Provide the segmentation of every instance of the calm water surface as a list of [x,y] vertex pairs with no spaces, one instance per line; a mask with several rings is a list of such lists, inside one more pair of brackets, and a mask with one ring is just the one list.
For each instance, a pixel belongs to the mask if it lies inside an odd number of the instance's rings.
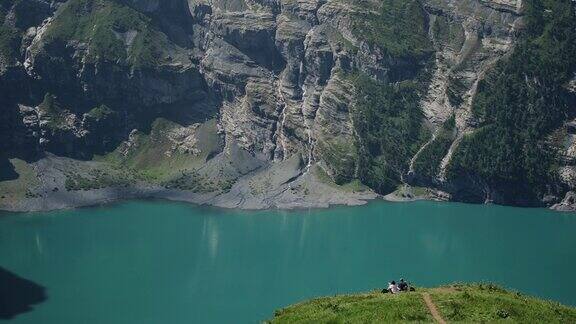
[[273,310],[310,297],[371,290],[385,285],[388,280],[402,276],[421,286],[431,286],[455,282],[491,281],[527,293],[576,306],[576,215],[556,213],[547,210],[428,202],[404,204],[374,202],[366,206],[304,211],[265,211],[255,212],[204,208],[185,204],[147,201],[123,203],[104,207],[45,213],[0,216],[0,267],[45,287],[47,300],[9,321],[15,323],[256,323],[272,316]]

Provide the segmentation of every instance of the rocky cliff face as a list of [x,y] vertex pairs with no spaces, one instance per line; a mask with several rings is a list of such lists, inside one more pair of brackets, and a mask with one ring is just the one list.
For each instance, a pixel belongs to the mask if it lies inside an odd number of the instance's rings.
[[[413,182],[458,192],[458,182],[447,180],[446,171],[463,137],[473,132],[480,123],[471,111],[480,81],[493,66],[513,50],[518,32],[522,29],[523,0],[427,0],[423,1],[277,0],[66,0],[11,0],[2,4],[2,36],[2,46],[0,70],[1,106],[0,139],[4,159],[22,158],[36,165],[46,152],[81,160],[90,160],[97,154],[102,162],[129,170],[138,183],[210,195],[205,202],[232,207],[290,206],[316,199],[324,204],[340,202],[321,193],[345,191],[345,183],[372,183],[365,169],[383,170],[392,183]],[[406,155],[392,156],[372,146],[371,130],[359,130],[369,115],[362,109],[361,78],[400,93],[397,86],[411,83],[414,101],[423,115],[410,122],[420,139],[406,140]],[[449,138],[433,172],[425,173],[418,168],[420,155],[441,138]],[[389,123],[403,118],[402,108],[413,103],[401,102],[399,111],[383,110],[377,114]],[[33,192],[34,199],[51,199],[46,187]],[[78,183],[70,173],[61,172],[72,183]],[[451,119],[455,123],[448,133],[444,127]],[[75,191],[76,187],[61,188],[57,191]],[[28,15],[24,8],[32,8],[35,15]]]
[[442,127],[451,117],[455,123],[448,136],[448,146],[442,153],[439,163],[433,174],[424,174],[424,182],[431,180],[440,186],[452,191],[457,191],[449,187],[446,171],[464,136],[473,133],[480,123],[472,111],[472,107],[478,90],[479,83],[496,63],[512,50],[521,23],[522,1],[429,1],[427,6],[431,18],[430,37],[435,47],[435,65],[428,90],[422,101],[422,109],[427,119],[433,126],[434,131],[432,137],[411,160],[410,176],[421,176],[414,167],[423,151],[436,141],[443,131]]

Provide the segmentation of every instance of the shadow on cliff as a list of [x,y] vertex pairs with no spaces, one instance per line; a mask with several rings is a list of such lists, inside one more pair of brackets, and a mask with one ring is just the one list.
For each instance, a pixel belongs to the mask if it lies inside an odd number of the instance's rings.
[[47,299],[45,291],[45,288],[29,280],[20,277],[0,267],[0,319],[11,319],[20,314],[32,311],[33,307],[32,306],[43,302]]
[[9,159],[0,157],[0,181],[6,181],[18,179],[19,175],[16,171],[14,166],[10,161]]

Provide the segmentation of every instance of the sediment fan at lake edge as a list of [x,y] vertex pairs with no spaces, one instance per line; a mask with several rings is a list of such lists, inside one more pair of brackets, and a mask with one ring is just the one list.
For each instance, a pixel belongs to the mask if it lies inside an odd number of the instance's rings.
[[[395,294],[383,294],[377,290],[369,293],[350,295],[337,295],[333,297],[325,297],[299,303],[276,311],[273,319],[265,323],[298,323],[303,322],[326,323],[355,322],[449,322],[492,322],[506,319],[510,321],[523,323],[536,321],[568,323],[576,321],[576,309],[559,303],[542,300],[516,292],[509,291],[491,284],[456,284],[435,288],[421,288],[414,292]],[[431,304],[427,306],[426,298],[431,299]]]

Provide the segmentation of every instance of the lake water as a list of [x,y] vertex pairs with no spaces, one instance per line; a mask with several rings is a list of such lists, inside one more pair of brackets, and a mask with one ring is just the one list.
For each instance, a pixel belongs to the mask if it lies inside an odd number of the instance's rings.
[[388,280],[404,277],[419,286],[433,286],[447,283],[490,281],[527,293],[576,306],[576,215],[557,213],[548,210],[429,202],[401,203],[373,202],[363,207],[341,207],[322,210],[290,211],[241,211],[199,207],[186,204],[152,201],[137,201],[92,208],[45,213],[0,216],[0,267],[45,288],[46,300],[12,319],[12,323],[257,323],[272,316],[274,310],[311,297],[365,291],[385,286]]

